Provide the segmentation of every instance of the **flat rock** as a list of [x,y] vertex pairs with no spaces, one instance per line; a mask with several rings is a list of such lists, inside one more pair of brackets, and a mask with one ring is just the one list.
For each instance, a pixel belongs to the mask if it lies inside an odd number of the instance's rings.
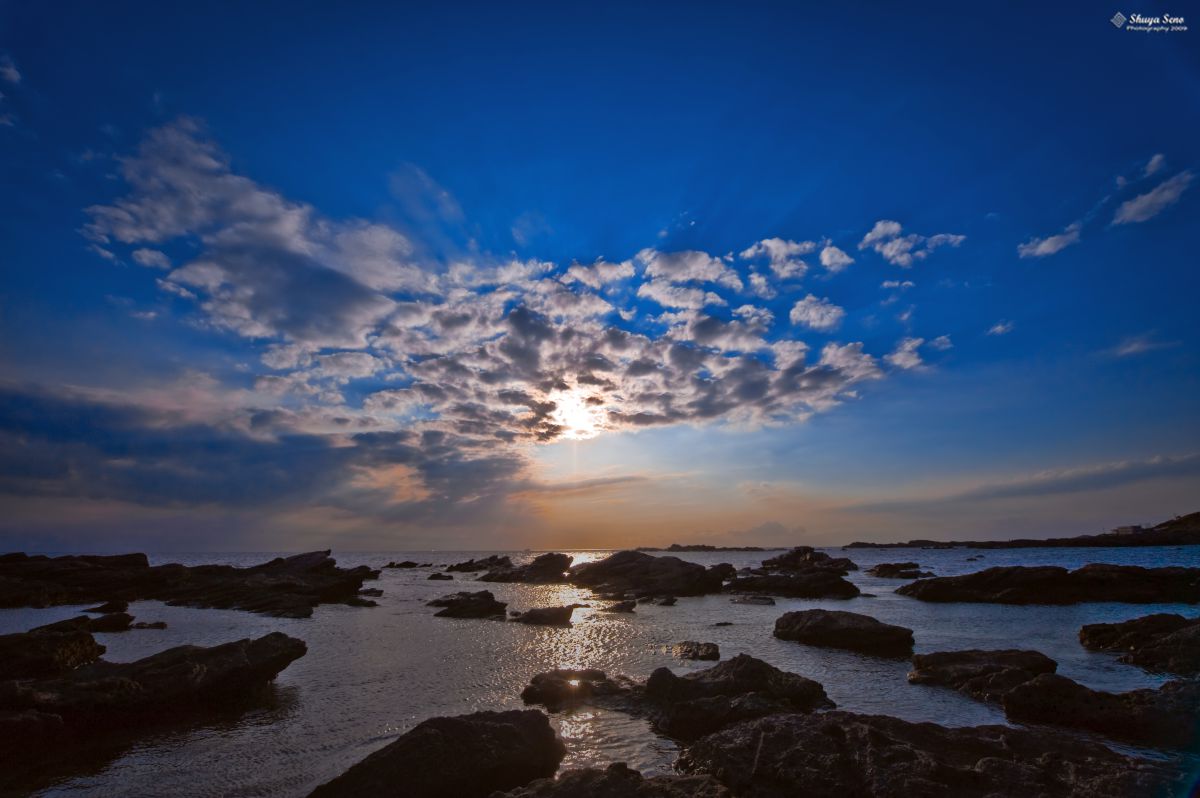
[[381,749],[371,754],[338,777],[322,785],[311,793],[311,798],[373,798],[402,795],[408,798],[485,798],[498,791],[512,790],[534,780],[553,776],[565,754],[565,749],[544,714],[536,710],[514,710],[505,712],[481,712],[453,717],[439,717],[426,720]]
[[1200,618],[1189,619],[1177,614],[1154,614],[1120,623],[1084,625],[1080,630],[1079,637],[1081,644],[1090,650],[1121,652],[1120,661],[1141,667],[1152,672],[1192,676],[1200,675]]
[[778,714],[734,725],[691,744],[676,765],[683,772],[712,774],[741,798],[791,798],[795,796],[831,796],[893,798],[998,798],[1002,796],[1038,796],[1042,798],[1127,798],[1172,795],[1179,783],[1163,766],[1122,756],[1099,744],[1078,741],[1063,735],[998,726],[947,728],[931,723],[912,723],[895,718],[835,711],[809,714]]
[[444,573],[431,573],[427,578],[427,580],[438,581],[450,581],[454,579],[452,575]]
[[718,644],[712,643],[689,641],[685,641],[675,644],[671,647],[673,655],[682,659],[699,660],[719,660],[720,656]]
[[695,776],[663,775],[646,778],[623,763],[614,763],[604,770],[593,768],[566,771],[554,779],[539,779],[521,788],[504,793],[493,794],[492,798],[729,798],[730,792],[714,778],[704,775]]
[[128,601],[109,601],[100,605],[83,610],[83,612],[100,614],[119,613],[127,612],[128,608]]
[[417,562],[409,560],[399,562],[391,561],[382,567],[386,569],[411,569],[421,567]]
[[499,582],[513,582],[539,584],[563,583],[567,580],[568,570],[573,560],[571,556],[559,553],[545,553],[535,558],[529,563],[519,566],[495,568],[480,576],[480,581]]
[[831,647],[884,656],[906,656],[911,654],[913,646],[912,629],[883,623],[869,616],[851,612],[814,609],[786,613],[776,621],[773,634],[778,638],[818,646]]
[[730,602],[735,604],[769,606],[774,606],[776,603],[775,599],[769,596],[755,595],[739,595],[730,599]]
[[965,650],[913,655],[913,669],[907,676],[909,682],[915,684],[944,686],[959,690],[980,700],[997,701],[1009,690],[1044,673],[1054,673],[1058,667],[1055,661],[1037,651],[1025,650]]
[[455,572],[476,572],[504,568],[511,569],[513,565],[509,556],[491,555],[483,558],[468,560],[447,566],[444,570]]
[[1171,681],[1157,689],[1143,689],[1117,694],[1093,690],[1058,674],[1045,674],[1014,687],[1002,696],[1006,717],[1017,722],[1055,725],[1090,731],[1112,738],[1149,746],[1184,749],[1190,749],[1200,742],[1200,730],[1197,723],[1197,709],[1200,705],[1200,682]]
[[848,558],[834,558],[827,554],[808,546],[798,546],[783,554],[762,561],[762,568],[766,570],[803,571],[820,570],[833,572],[843,575],[850,571],[858,570],[858,565]]
[[924,579],[899,587],[897,593],[932,602],[982,602],[1012,604],[1070,604],[1083,602],[1184,603],[1192,604],[1200,602],[1200,568],[1168,567],[1152,568],[1124,565],[1090,564],[1073,571],[1057,566],[1018,566],[996,567],[965,575]]
[[575,605],[567,606],[538,608],[534,608],[518,614],[511,619],[515,622],[534,625],[571,626],[571,618]]
[[931,577],[935,574],[920,571],[919,563],[914,562],[904,562],[900,563],[882,563],[867,569],[865,573],[874,576],[883,578],[914,579]]
[[497,601],[490,591],[484,590],[473,592],[466,591],[452,594],[427,602],[427,606],[443,608],[434,616],[453,618],[484,618],[505,620],[506,603]]
[[718,566],[709,568],[671,556],[655,556],[637,551],[627,550],[615,553],[602,560],[576,565],[571,569],[569,580],[572,584],[590,588],[600,593],[630,592],[635,596],[671,595],[678,596],[700,595],[720,591],[727,572]]
[[740,576],[732,580],[726,588],[731,592],[765,594],[785,597],[808,598],[828,598],[847,599],[856,597],[861,593],[856,586],[834,571],[812,571],[781,574]]

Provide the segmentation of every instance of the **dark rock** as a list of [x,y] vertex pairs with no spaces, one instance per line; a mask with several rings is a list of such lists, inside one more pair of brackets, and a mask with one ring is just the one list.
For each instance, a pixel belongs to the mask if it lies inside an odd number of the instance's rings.
[[107,649],[96,641],[85,626],[59,623],[38,628],[29,632],[10,634],[0,636],[0,679],[46,678],[61,675],[97,660]]
[[128,601],[108,601],[98,606],[85,609],[82,612],[103,614],[118,613],[123,613],[128,611]]
[[428,576],[426,580],[443,581],[447,581],[455,579],[452,575],[444,573],[433,573]]
[[730,626],[735,625],[731,622],[724,621],[718,622],[711,624],[715,627],[719,627]]
[[935,574],[920,571],[918,562],[904,562],[902,563],[881,563],[867,570],[866,573],[873,576],[884,578],[915,579],[931,577]]
[[709,567],[708,572],[716,578],[726,581],[734,577],[738,571],[729,563],[720,563]]
[[418,563],[410,560],[399,562],[391,561],[382,567],[386,569],[410,569],[420,567]]
[[448,595],[428,602],[427,606],[444,608],[435,614],[438,617],[461,618],[490,618],[504,621],[507,603],[497,601],[490,591],[484,590],[475,592],[461,592]]
[[504,712],[481,712],[455,717],[439,717],[424,721],[383,748],[368,756],[341,775],[313,790],[310,798],[373,798],[402,795],[406,798],[485,798],[493,793],[521,786],[533,780],[553,776],[565,754],[565,749],[544,714],[536,710],[516,710]]
[[359,595],[365,597],[379,597],[383,595],[383,589],[364,589],[359,591]]
[[1079,637],[1081,644],[1092,650],[1122,652],[1121,661],[1141,667],[1152,672],[1186,675],[1200,675],[1200,619],[1187,619],[1177,614],[1154,614],[1120,623],[1084,625],[1080,630]]
[[646,778],[623,763],[615,763],[603,770],[590,768],[566,771],[554,779],[542,779],[534,781],[524,787],[505,793],[494,794],[491,798],[729,798],[730,794],[718,781],[706,775],[692,776],[662,775]]
[[1110,601],[1133,603],[1200,603],[1200,568],[1166,567],[1156,568],[1122,565],[1090,564],[1073,571],[1055,566],[1019,566],[997,567],[966,575],[925,579],[902,586],[895,592],[925,601],[942,602],[986,602],[1012,604],[1069,604],[1083,602]]
[[808,714],[778,714],[738,724],[696,742],[685,751],[676,766],[684,772],[713,774],[741,798],[789,798],[793,796],[831,796],[893,798],[997,798],[1001,796],[1038,796],[1042,798],[1126,798],[1171,795],[1178,786],[1170,772],[1159,764],[1124,757],[1101,745],[1051,733],[996,726],[947,728],[931,723],[912,723],[895,718],[838,711]]
[[[175,647],[131,663],[114,663],[98,660],[53,678],[16,680],[0,683],[0,716],[22,716],[18,727],[30,720],[28,712],[50,717],[38,722],[47,729],[60,728],[73,735],[90,735],[157,722],[187,707],[206,709],[250,694],[268,684],[277,674],[307,651],[303,641],[276,632],[254,640],[247,639],[209,648],[194,646]],[[0,747],[8,750],[47,745],[45,739],[0,737]],[[62,726],[51,720],[57,716]]]
[[591,588],[599,592],[632,592],[635,596],[662,595],[690,596],[718,592],[723,582],[722,571],[668,556],[655,556],[636,551],[628,550],[613,554],[603,560],[577,565],[571,569],[570,583]]
[[471,572],[486,571],[494,569],[511,569],[513,565],[509,556],[492,555],[484,558],[468,560],[447,566],[445,570],[455,572]]
[[735,604],[752,605],[773,606],[776,604],[775,599],[769,596],[749,595],[743,595],[731,598],[730,601]]
[[667,607],[676,605],[677,599],[672,596],[665,596],[654,601],[654,604],[658,606],[667,606]]
[[520,695],[526,704],[541,704],[554,712],[599,698],[617,699],[615,707],[629,710],[636,687],[632,681],[624,677],[609,678],[604,671],[593,669],[558,669],[535,675]]
[[885,656],[906,656],[912,653],[913,635],[911,629],[883,623],[869,616],[851,612],[814,609],[786,613],[775,622],[774,637],[817,646],[832,647]]
[[619,613],[635,613],[636,601],[630,600],[615,603],[600,609],[604,612]]
[[859,589],[834,571],[811,570],[811,571],[761,576],[737,577],[728,584],[727,589],[732,592],[756,593],[799,598],[853,598],[859,595]]
[[1144,689],[1116,694],[1093,690],[1057,674],[1045,674],[1014,687],[1003,695],[1002,702],[1007,717],[1018,722],[1056,725],[1086,730],[1117,739],[1150,746],[1189,749],[1200,742],[1200,728],[1197,723],[1197,709],[1200,705],[1200,683],[1176,681],[1167,683],[1156,690]]
[[520,623],[536,625],[570,626],[574,605],[569,606],[536,608],[530,609],[515,616],[513,620]]
[[685,641],[672,645],[672,652],[675,656],[683,659],[700,660],[718,660],[720,657],[718,645],[713,643],[705,643],[693,641]]
[[798,546],[783,554],[763,561],[762,566],[765,570],[803,571],[818,570],[829,571],[844,575],[849,571],[858,570],[858,566],[848,558],[834,558],[827,554],[808,546]]
[[282,617],[309,617],[318,604],[353,602],[364,580],[376,578],[379,572],[366,567],[339,569],[327,550],[276,559],[247,569],[223,565],[184,566],[177,564],[150,566],[144,554],[112,556],[74,556],[52,557],[11,554],[0,557],[0,607],[45,606],[103,601],[159,600],[174,605],[206,608],[239,609]]
[[126,613],[112,613],[95,618],[84,616],[79,616],[36,628],[30,631],[62,631],[73,629],[93,633],[106,633],[121,632],[129,630],[134,617]]
[[341,602],[349,606],[362,607],[375,607],[379,606],[377,602],[360,596],[353,596]]
[[965,650],[914,655],[912,659],[914,668],[908,675],[908,681],[914,684],[946,686],[959,690],[980,700],[997,701],[1009,690],[1044,673],[1054,673],[1058,667],[1055,661],[1037,651],[1023,650]]
[[562,583],[566,581],[568,569],[573,559],[571,556],[558,553],[547,553],[539,556],[526,565],[497,568],[489,571],[481,577],[479,581],[500,582],[513,582],[543,584]]
[[140,622],[132,624],[130,628],[132,629],[153,630],[162,630],[168,628],[167,622],[158,621],[156,622]]

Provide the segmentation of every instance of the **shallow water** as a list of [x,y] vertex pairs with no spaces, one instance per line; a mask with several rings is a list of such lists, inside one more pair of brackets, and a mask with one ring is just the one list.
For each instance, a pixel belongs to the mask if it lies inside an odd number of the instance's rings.
[[[129,610],[140,621],[167,620],[168,629],[97,635],[112,661],[129,661],[181,644],[213,645],[278,630],[307,641],[309,653],[280,674],[269,700],[244,712],[146,735],[71,778],[52,783],[37,795],[208,796],[301,796],[427,717],[523,706],[518,695],[534,673],[557,667],[593,667],[641,678],[663,664],[681,673],[713,664],[675,661],[663,648],[681,640],[715,642],[725,659],[744,652],[821,682],[839,708],[956,726],[1006,722],[1001,711],[942,688],[906,684],[908,664],[777,640],[771,636],[774,620],[788,610],[819,607],[851,610],[914,629],[917,652],[974,648],[1034,648],[1059,661],[1059,672],[1093,688],[1116,691],[1155,686],[1165,680],[1081,647],[1076,636],[1082,624],[1125,620],[1158,611],[1200,616],[1200,608],[1184,605],[1085,604],[1057,607],[924,603],[893,594],[903,580],[876,579],[858,571],[849,576],[868,596],[847,601],[778,599],[776,606],[734,605],[727,596],[680,598],[676,607],[639,606],[633,615],[598,613],[589,592],[568,587],[477,583],[467,573],[450,582],[427,581],[429,569],[385,570],[379,581],[367,585],[385,590],[377,608],[319,606],[311,619],[277,619],[244,612],[169,607],[157,602],[137,602]],[[1090,562],[1200,567],[1200,546],[1180,548],[964,550],[826,550],[835,556],[849,555],[864,570],[875,563],[914,560],[938,575],[965,573],[993,566],[1055,564],[1073,568]],[[646,722],[611,712],[583,710],[553,719],[569,748],[565,767],[625,762],[646,772],[668,772],[677,753],[674,744],[652,734]],[[581,602],[594,607],[576,611],[574,625],[568,630],[489,621],[434,618],[425,601],[456,590],[487,588],[513,609]],[[341,565],[381,565],[391,560],[450,563],[495,552],[335,552]],[[78,614],[79,606],[38,610],[0,610],[0,633],[18,631]],[[258,564],[277,554],[152,555],[152,562]],[[704,564],[756,565],[771,552],[718,552],[679,555]],[[604,557],[608,552],[572,552],[577,562]],[[515,553],[514,562],[534,556]]]

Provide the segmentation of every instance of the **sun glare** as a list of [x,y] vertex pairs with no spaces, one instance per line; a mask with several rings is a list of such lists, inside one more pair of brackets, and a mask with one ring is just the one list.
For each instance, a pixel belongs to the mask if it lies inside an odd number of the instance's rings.
[[578,389],[563,391],[557,391],[550,394],[549,399],[555,403],[555,408],[549,416],[552,421],[563,428],[562,437],[567,439],[580,440],[593,438],[601,431],[603,423],[603,412],[601,408],[588,403],[588,395]]

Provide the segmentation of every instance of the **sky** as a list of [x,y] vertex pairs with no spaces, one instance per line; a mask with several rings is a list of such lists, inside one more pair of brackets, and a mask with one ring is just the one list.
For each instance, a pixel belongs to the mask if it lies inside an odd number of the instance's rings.
[[1147,31],[1110,23],[1111,13],[1162,15],[1158,6],[742,3],[86,3],[0,3],[0,550],[91,551],[530,549],[671,544],[781,545],[1091,533],[1200,510],[1200,315],[1196,314],[1200,152],[1200,14],[1183,14],[1188,31]]

